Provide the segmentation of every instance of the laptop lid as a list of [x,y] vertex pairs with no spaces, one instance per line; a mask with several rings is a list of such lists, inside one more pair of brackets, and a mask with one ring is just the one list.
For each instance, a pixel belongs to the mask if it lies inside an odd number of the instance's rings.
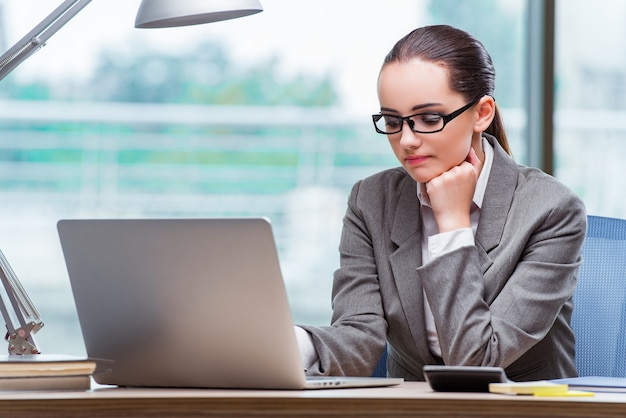
[[270,224],[266,219],[119,219],[115,220],[60,220],[58,229],[88,357],[111,360],[108,372],[94,377],[98,383],[128,386],[289,388],[303,387],[304,378]]
[[103,360],[104,372],[93,376],[98,383],[125,386],[289,389],[396,384],[400,381],[380,379],[348,379],[344,382],[317,379],[307,383],[302,366],[270,221],[264,218],[224,219],[76,219],[59,221],[57,226],[87,353],[90,358]]

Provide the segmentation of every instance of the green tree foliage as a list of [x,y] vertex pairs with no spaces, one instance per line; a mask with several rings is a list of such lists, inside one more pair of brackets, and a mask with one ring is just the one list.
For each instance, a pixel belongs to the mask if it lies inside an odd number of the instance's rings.
[[520,44],[524,37],[518,35],[523,29],[523,21],[512,9],[505,7],[506,1],[492,0],[430,0],[428,4],[428,11],[433,23],[451,25],[469,32],[483,43],[493,59],[497,74],[496,81],[496,99],[501,106],[508,107],[520,107],[523,102],[524,68],[520,51],[525,46]]
[[10,76],[0,81],[2,85],[0,89],[0,98],[4,99],[27,100],[51,100],[51,89],[48,84],[37,80],[27,84],[17,84]]
[[304,74],[299,74],[290,79],[280,75],[280,61],[275,57],[246,68],[231,59],[222,46],[214,43],[206,43],[198,46],[194,51],[184,54],[166,54],[135,47],[133,54],[126,55],[117,51],[106,51],[101,54],[92,75],[80,84],[69,82],[55,81],[54,88],[39,82],[27,85],[11,84],[11,88],[3,90],[5,97],[15,99],[115,101],[122,102],[172,103],[227,105],[256,105],[271,106],[282,105],[305,106],[331,106],[337,103],[337,93],[330,74],[320,77]]

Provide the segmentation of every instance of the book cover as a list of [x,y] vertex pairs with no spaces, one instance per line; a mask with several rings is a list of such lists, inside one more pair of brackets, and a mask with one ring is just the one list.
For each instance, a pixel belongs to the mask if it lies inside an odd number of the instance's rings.
[[10,377],[0,378],[0,390],[5,391],[37,391],[60,390],[89,390],[91,387],[91,377],[88,375],[67,375],[65,376],[45,376],[23,377]]
[[67,355],[34,354],[32,355],[0,355],[0,378],[20,377],[63,376],[72,376],[83,375],[90,376],[95,370],[96,366],[96,362],[87,358]]
[[626,393],[626,377],[587,376],[581,377],[550,380],[552,382],[557,383],[568,384],[570,387],[581,390],[587,390],[595,392],[607,392]]

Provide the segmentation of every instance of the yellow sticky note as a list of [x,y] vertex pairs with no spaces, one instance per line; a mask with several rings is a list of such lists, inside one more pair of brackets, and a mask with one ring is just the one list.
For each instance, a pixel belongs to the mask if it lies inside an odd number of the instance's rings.
[[568,392],[568,384],[561,384],[545,381],[529,381],[527,382],[519,382],[493,383],[489,384],[489,391],[494,393],[524,395],[529,395],[554,396],[554,395]]
[[545,392],[540,389],[532,394],[535,396],[555,396],[572,397],[591,396],[596,395],[592,392],[576,390],[568,390],[564,392],[555,392],[553,393]]
[[519,382],[493,383],[489,384],[489,391],[493,393],[516,395],[553,396],[566,396],[570,397],[577,396],[594,396],[593,392],[574,390],[569,390],[569,385],[545,381],[529,381],[527,382]]

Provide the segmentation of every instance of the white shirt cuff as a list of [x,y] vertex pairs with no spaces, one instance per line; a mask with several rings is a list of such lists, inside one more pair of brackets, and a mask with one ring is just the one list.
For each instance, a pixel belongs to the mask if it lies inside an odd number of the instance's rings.
[[318,361],[318,355],[315,348],[311,335],[307,331],[300,327],[294,325],[294,328],[303,366],[306,370],[310,368]]
[[456,230],[445,232],[430,236],[428,240],[428,248],[431,260],[464,246],[470,246],[474,245],[474,238],[472,228],[462,228]]

